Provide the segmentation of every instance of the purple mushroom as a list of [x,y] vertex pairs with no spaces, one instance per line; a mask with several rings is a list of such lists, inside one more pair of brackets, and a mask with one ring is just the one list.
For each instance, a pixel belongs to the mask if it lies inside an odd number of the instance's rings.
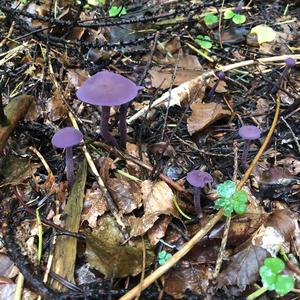
[[[101,133],[106,142],[114,146],[124,149],[126,148],[127,132],[126,116],[129,102],[135,98],[142,87],[136,85],[135,83],[123,76],[109,71],[101,71],[87,79],[81,86],[76,93],[77,97],[82,101],[90,104],[102,106]],[[119,129],[120,139],[119,144],[109,131],[109,125],[110,107],[120,105],[119,112]]]
[[200,200],[201,193],[201,189],[208,183],[211,183],[213,180],[212,176],[208,173],[200,170],[193,170],[187,174],[187,179],[188,183],[194,187],[194,205],[198,218],[202,217],[202,210]]
[[246,170],[248,167],[247,158],[250,146],[251,141],[254,140],[259,139],[261,134],[261,130],[257,127],[252,125],[245,125],[240,128],[239,129],[239,134],[241,138],[245,141],[243,151],[241,160],[242,164]]
[[218,78],[214,85],[212,87],[207,97],[208,97],[209,100],[215,92],[215,91],[217,87],[220,82],[221,81],[225,79],[225,73],[222,71],[220,71],[215,74],[217,77]]
[[283,79],[285,79],[288,72],[288,71],[296,65],[296,60],[293,58],[290,57],[285,60],[285,67],[281,75],[277,81],[274,85],[271,91],[271,94],[275,94],[279,88],[281,83]]
[[62,129],[61,129],[54,134],[51,141],[53,146],[57,147],[58,148],[65,148],[66,150],[65,158],[66,164],[66,171],[68,186],[70,190],[73,184],[74,171],[73,152],[72,147],[79,144],[83,137],[82,133],[78,130],[72,127],[66,127]]

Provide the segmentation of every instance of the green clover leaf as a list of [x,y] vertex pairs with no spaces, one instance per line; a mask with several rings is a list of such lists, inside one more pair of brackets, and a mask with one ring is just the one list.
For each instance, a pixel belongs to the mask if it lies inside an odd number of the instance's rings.
[[264,266],[268,267],[274,274],[278,274],[284,270],[285,269],[285,265],[283,261],[279,258],[275,257],[276,258],[270,257],[272,258],[266,258],[264,261]]
[[210,49],[212,46],[212,42],[210,37],[206,35],[198,35],[195,40],[195,42],[201,46],[202,48],[206,49]]
[[217,189],[217,193],[219,197],[225,198],[229,198],[235,193],[236,189],[236,184],[232,181],[230,180],[228,180],[223,183],[218,185]]
[[235,212],[235,213],[239,214],[243,214],[246,212],[247,208],[248,195],[247,194],[245,191],[237,191],[233,194],[232,198],[232,202],[233,208]]
[[294,289],[295,281],[294,283],[294,278],[288,275],[277,275],[277,278],[275,286],[275,291],[281,296],[283,296],[287,294],[292,290]]
[[276,286],[276,282],[277,276],[276,274],[272,272],[272,270],[268,267],[264,265],[262,266],[261,266],[259,271],[264,288],[265,287],[269,290],[274,290]]
[[169,259],[172,257],[172,254],[169,253],[165,251],[160,251],[158,255],[159,260],[159,264],[162,265]]
[[118,16],[125,15],[127,12],[126,8],[121,6],[112,6],[109,10],[109,16],[112,17]]
[[227,9],[226,11],[225,9],[224,15],[224,19],[232,19],[235,15],[235,14],[232,9]]
[[212,14],[207,14],[204,18],[204,20],[203,18],[205,24],[208,26],[210,26],[218,22],[218,17],[216,15]]
[[245,23],[246,19],[246,16],[245,15],[235,14],[232,19],[233,22],[238,25],[241,24]]

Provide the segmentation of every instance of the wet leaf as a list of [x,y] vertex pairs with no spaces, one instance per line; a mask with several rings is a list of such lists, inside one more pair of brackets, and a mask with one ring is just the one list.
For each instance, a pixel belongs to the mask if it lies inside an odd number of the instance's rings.
[[245,290],[247,286],[256,282],[259,276],[259,269],[268,254],[266,250],[260,247],[252,246],[252,245],[235,254],[232,258],[231,256],[228,266],[225,270],[221,272],[218,282],[218,286],[221,287],[226,286],[229,290],[229,292],[237,296],[238,295]]
[[138,207],[142,200],[142,196],[141,194],[139,185],[131,180],[127,179],[125,178],[107,178],[107,187],[114,201],[117,205],[119,210],[123,213],[127,214],[131,212]]
[[192,135],[200,131],[222,118],[231,115],[231,111],[223,109],[222,105],[221,104],[213,103],[193,103],[191,106],[192,111],[192,115],[188,118],[187,125],[188,131],[190,135]]
[[164,237],[169,224],[170,224],[172,218],[168,216],[164,215],[162,216],[159,217],[159,218],[154,224],[147,232],[150,243],[150,244],[154,246],[155,245],[159,242],[160,239]]
[[[91,267],[98,270],[108,278],[122,278],[130,275],[134,276],[140,273],[142,269],[143,253],[143,243],[141,239],[131,240],[129,245],[123,245],[124,239],[114,218],[108,215],[101,217],[97,228],[92,231],[87,230],[85,231],[86,237],[86,253],[87,259]],[[146,251],[146,266],[149,266],[155,259],[155,255],[150,249],[149,244],[145,241]]]
[[199,295],[207,295],[208,293],[209,282],[212,278],[212,272],[211,268],[205,265],[196,265],[198,264],[192,266],[188,263],[184,264],[182,263],[179,267],[170,271],[165,279],[164,288],[165,293],[171,296],[175,299],[180,299],[184,297],[186,291],[190,290],[189,291],[194,294]]
[[18,156],[12,155],[8,155],[0,158],[0,187],[8,185],[17,185],[23,183],[27,179],[31,177],[36,171],[40,164],[32,163],[29,158],[25,158]]

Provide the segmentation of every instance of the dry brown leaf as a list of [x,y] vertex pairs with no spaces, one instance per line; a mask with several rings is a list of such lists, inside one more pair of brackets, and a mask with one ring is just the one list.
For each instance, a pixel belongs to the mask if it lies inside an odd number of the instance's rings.
[[230,114],[232,113],[228,110],[223,109],[222,105],[217,103],[193,103],[191,106],[192,111],[192,115],[188,118],[187,126],[189,134],[191,135],[202,130],[218,120],[224,117],[232,115]]
[[114,201],[117,205],[119,210],[123,213],[127,214],[131,212],[138,207],[142,200],[142,197],[139,185],[136,183],[123,177],[124,178],[107,178],[106,185]]
[[96,188],[88,189],[86,192],[84,204],[84,208],[81,217],[82,222],[86,220],[91,228],[95,228],[97,225],[97,218],[105,213],[108,209],[106,200],[105,200],[101,191],[98,187],[94,187]]
[[49,114],[49,119],[52,121],[56,121],[61,119],[67,116],[68,112],[67,107],[66,109],[61,93],[62,92],[58,89],[56,89],[53,93],[51,99],[52,100],[48,102],[48,105],[47,110]]
[[151,79],[152,87],[157,88],[159,88],[163,90],[171,87],[172,83],[174,85],[172,86],[177,86],[187,81],[189,81],[199,76],[199,71],[195,70],[187,69],[179,69],[177,70],[175,79],[173,82],[172,76],[173,78],[174,69],[172,68],[164,68],[154,67],[149,70],[149,72]]
[[150,228],[148,232],[147,232],[150,243],[152,246],[156,245],[159,241],[160,239],[164,237],[169,224],[170,224],[172,218],[170,216],[166,216],[164,215],[159,217],[159,220],[156,221],[152,228]]
[[295,175],[299,174],[300,172],[300,161],[295,159],[296,158],[291,157],[287,157],[277,162],[277,164],[282,166],[288,170],[290,174]]
[[79,88],[82,84],[88,77],[88,73],[86,70],[82,69],[70,69],[69,71],[68,69],[67,76],[69,81],[75,88]]
[[144,180],[141,185],[141,188],[143,196],[143,201],[145,214],[159,214],[157,215],[164,214],[168,215],[179,216],[173,202],[174,195],[171,189],[164,181],[160,181],[155,183],[149,180]]
[[150,229],[159,218],[159,216],[158,214],[154,214],[148,213],[150,214],[145,214],[144,216],[139,218],[140,217],[131,216],[128,218],[128,222],[129,222],[131,228],[130,232],[130,236],[133,237],[141,236],[142,235]]

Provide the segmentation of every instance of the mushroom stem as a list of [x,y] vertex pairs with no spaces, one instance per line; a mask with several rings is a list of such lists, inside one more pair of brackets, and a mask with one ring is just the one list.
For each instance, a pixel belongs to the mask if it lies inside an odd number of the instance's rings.
[[210,99],[213,95],[214,94],[217,87],[220,81],[220,79],[217,79],[217,80],[212,87],[207,97],[207,99]]
[[8,120],[4,112],[2,97],[2,95],[0,92],[0,125],[3,126],[7,126],[9,122],[8,121]]
[[203,216],[201,204],[201,189],[198,187],[194,187],[194,205],[195,211],[196,213],[198,218],[201,218]]
[[243,151],[241,159],[241,162],[244,168],[247,169],[249,165],[248,165],[247,161],[247,157],[249,152],[250,146],[251,141],[249,140],[245,140],[244,147],[243,146]]
[[127,126],[126,119],[128,107],[129,106],[128,103],[124,103],[126,104],[122,104],[119,109],[119,133],[120,135],[119,146],[121,150],[125,150],[126,149],[127,133]]
[[69,190],[71,189],[73,185],[74,171],[73,153],[73,151],[72,147],[66,147],[65,161],[66,163],[66,175],[68,184],[68,188]]
[[118,146],[118,144],[116,140],[111,134],[109,131],[109,125],[110,110],[110,106],[102,106],[102,110],[101,127],[101,134],[104,140],[109,144],[113,146]]
[[285,79],[289,69],[290,69],[290,68],[286,66],[283,71],[279,78],[274,85],[271,91],[271,94],[275,94],[279,88],[281,83],[283,79]]

